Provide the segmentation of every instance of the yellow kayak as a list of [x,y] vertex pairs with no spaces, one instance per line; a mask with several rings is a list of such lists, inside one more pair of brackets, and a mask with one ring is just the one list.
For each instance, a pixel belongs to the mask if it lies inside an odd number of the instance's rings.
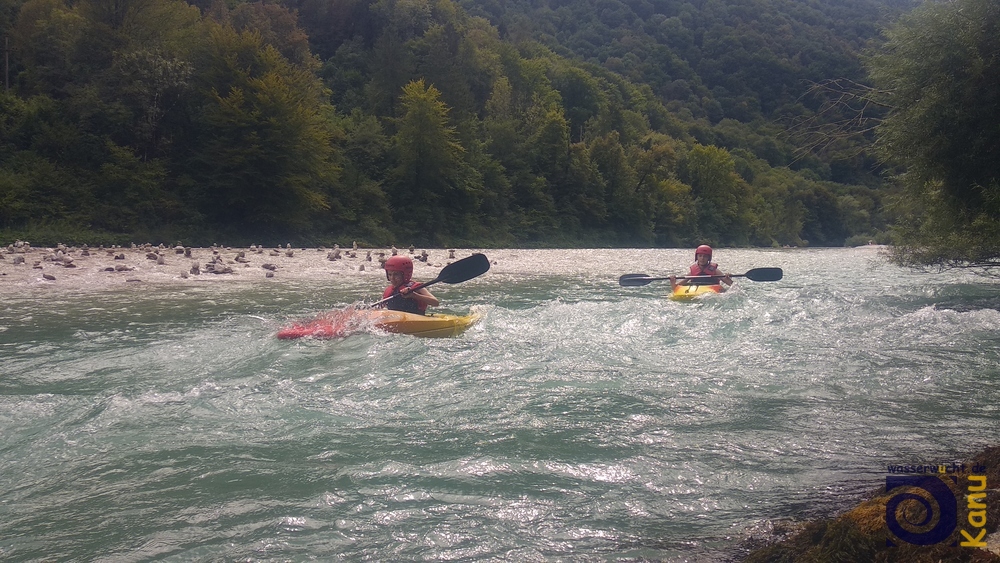
[[278,339],[294,339],[308,337],[323,339],[343,337],[370,328],[387,332],[422,337],[450,337],[459,335],[481,319],[481,314],[477,312],[462,316],[435,313],[422,315],[384,309],[356,310],[348,309],[327,314],[308,321],[299,321],[281,329],[277,334]]
[[716,284],[712,285],[679,285],[675,287],[669,299],[676,301],[690,301],[709,294],[719,294],[725,291],[721,284]]
[[374,326],[386,332],[411,335],[421,337],[450,337],[459,335],[479,321],[481,317],[480,313],[474,312],[464,316],[459,316],[435,313],[420,315],[397,311],[381,310],[367,312],[373,319]]

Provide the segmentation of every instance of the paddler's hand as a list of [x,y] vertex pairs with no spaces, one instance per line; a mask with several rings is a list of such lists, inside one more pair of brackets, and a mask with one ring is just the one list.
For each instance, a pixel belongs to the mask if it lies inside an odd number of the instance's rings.
[[407,299],[412,299],[414,298],[412,294],[413,293],[411,288],[407,287],[404,287],[399,290],[399,295]]

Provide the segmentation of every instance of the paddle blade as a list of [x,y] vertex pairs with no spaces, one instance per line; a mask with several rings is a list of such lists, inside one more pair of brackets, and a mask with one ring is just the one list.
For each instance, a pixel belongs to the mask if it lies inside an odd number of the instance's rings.
[[764,268],[757,268],[749,270],[745,275],[745,277],[753,281],[763,282],[766,281],[777,281],[781,280],[783,276],[783,272],[781,268],[773,267],[768,267]]
[[457,261],[444,267],[435,280],[436,281],[451,284],[459,283],[470,280],[483,274],[490,269],[490,262],[484,254],[478,253]]
[[638,273],[636,274],[628,274],[622,275],[619,279],[619,284],[624,287],[633,287],[644,286],[655,280],[646,274]]

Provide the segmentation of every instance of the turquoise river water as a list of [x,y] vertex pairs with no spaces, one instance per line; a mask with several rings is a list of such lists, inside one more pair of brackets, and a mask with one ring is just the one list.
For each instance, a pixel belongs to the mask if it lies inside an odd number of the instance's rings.
[[384,283],[375,275],[335,279],[212,283],[130,284],[126,289],[18,287],[3,295],[0,330],[0,561],[400,561],[723,561],[739,559],[747,542],[766,537],[774,522],[832,515],[883,483],[888,465],[958,461],[996,441],[1000,427],[1000,283],[963,273],[926,274],[888,266],[873,248],[798,250],[720,250],[715,255],[728,272],[773,265],[784,269],[783,281],[740,281],[730,293],[691,304],[666,301],[667,281],[638,288],[618,287],[618,275],[637,271],[660,275],[687,270],[690,250],[484,250],[496,263],[489,273],[462,284],[435,286],[445,312],[483,311],[486,319],[459,338],[433,340],[368,332],[337,340],[278,341],[273,334],[285,322],[380,295]]

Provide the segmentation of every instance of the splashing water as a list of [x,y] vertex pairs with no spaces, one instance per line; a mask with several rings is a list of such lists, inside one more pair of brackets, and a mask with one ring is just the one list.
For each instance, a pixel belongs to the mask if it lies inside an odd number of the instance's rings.
[[616,278],[631,271],[662,275],[685,270],[690,252],[665,250],[485,251],[497,264],[482,278],[436,290],[446,312],[463,313],[479,306],[486,318],[459,338],[434,340],[364,331],[344,339],[280,341],[273,334],[288,321],[342,308],[382,289],[363,278],[199,286],[167,284],[118,292],[28,288],[9,296],[0,317],[0,558],[7,560],[109,560],[495,559],[516,561],[638,559],[715,561],[736,555],[741,541],[780,518],[830,514],[879,485],[888,464],[951,461],[987,444],[998,431],[1000,289],[993,283],[965,275],[920,275],[883,264],[871,249],[721,251],[716,256],[731,273],[765,265],[784,268],[785,279],[770,284],[741,281],[729,293],[690,304],[665,300],[669,283],[621,289]]

